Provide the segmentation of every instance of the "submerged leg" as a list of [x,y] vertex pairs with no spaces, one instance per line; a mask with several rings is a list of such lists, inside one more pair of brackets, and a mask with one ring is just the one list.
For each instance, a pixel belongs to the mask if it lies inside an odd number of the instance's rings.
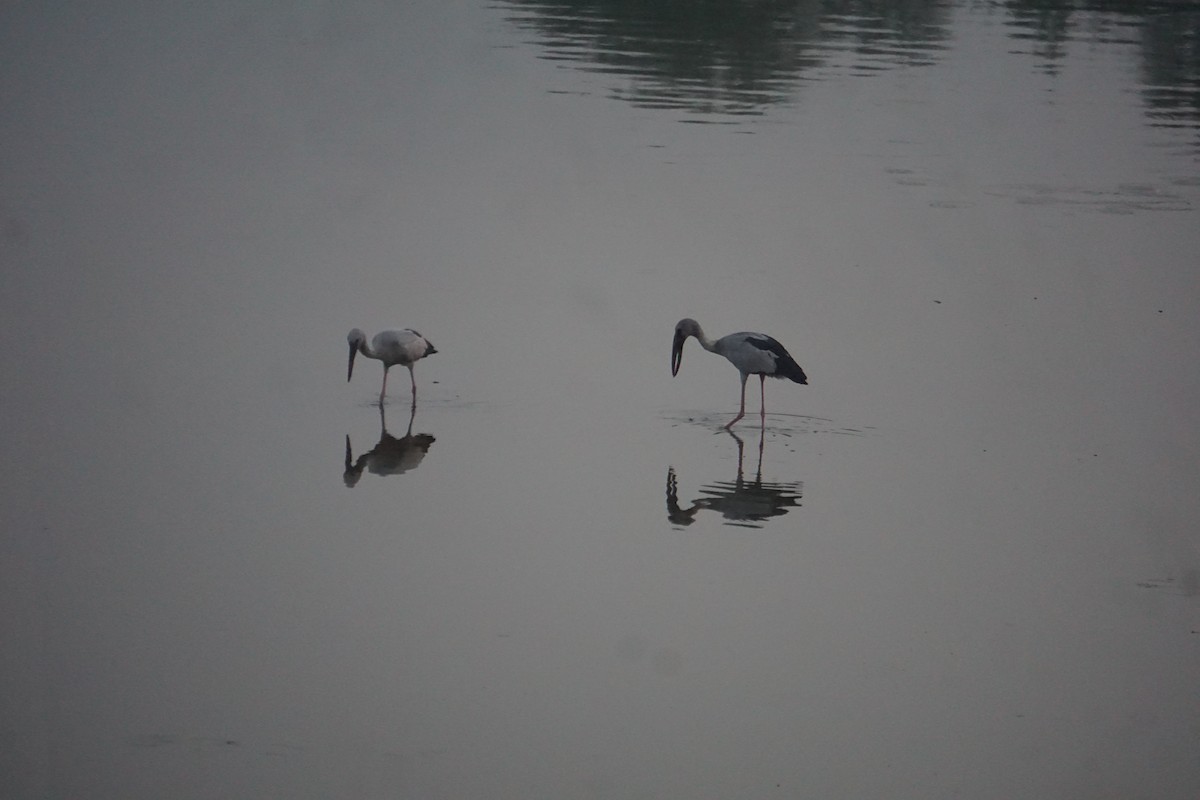
[[747,378],[747,374],[743,373],[741,375],[741,390],[740,407],[738,415],[725,426],[724,427],[727,431],[737,422],[743,418],[745,409],[745,387]]

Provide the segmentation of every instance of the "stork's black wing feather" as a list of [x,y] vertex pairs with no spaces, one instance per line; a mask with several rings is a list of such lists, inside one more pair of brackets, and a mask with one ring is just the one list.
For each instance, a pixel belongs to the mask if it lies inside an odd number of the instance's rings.
[[745,341],[749,344],[759,349],[771,352],[778,358],[791,358],[784,346],[770,336],[759,334],[753,334],[745,337]]
[[807,384],[807,378],[804,372],[787,351],[778,341],[769,336],[760,334],[746,336],[746,342],[757,348],[772,353],[776,358],[774,377],[781,378],[786,378],[801,384]]

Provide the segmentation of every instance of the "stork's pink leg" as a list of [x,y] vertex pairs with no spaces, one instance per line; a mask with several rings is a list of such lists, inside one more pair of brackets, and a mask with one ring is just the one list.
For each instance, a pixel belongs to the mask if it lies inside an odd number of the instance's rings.
[[743,374],[741,378],[741,396],[739,414],[725,426],[724,429],[728,430],[737,422],[744,417],[745,405],[745,388],[747,375]]
[[388,369],[389,368],[385,367],[384,375],[382,385],[380,397],[380,405],[383,405],[386,394],[386,388],[388,373]]
[[760,374],[761,411],[760,415],[762,426],[765,427],[765,374]]

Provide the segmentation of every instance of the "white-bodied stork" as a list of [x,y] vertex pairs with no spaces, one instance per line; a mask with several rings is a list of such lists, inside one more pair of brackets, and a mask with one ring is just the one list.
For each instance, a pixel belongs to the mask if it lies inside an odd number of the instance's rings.
[[360,352],[367,357],[380,360],[384,367],[384,374],[380,397],[381,407],[385,399],[388,371],[391,366],[399,364],[408,368],[412,385],[412,401],[416,404],[416,388],[412,365],[419,359],[438,352],[431,343],[416,331],[411,329],[391,330],[382,331],[374,336],[368,346],[366,335],[361,329],[353,328],[346,337],[350,348],[347,381],[351,379],[356,355]]
[[722,337],[714,341],[708,339],[697,322],[689,317],[679,321],[675,327],[672,351],[672,375],[677,375],[681,362],[683,345],[689,336],[694,336],[705,350],[725,356],[739,371],[741,382],[741,402],[738,415],[723,427],[728,430],[745,415],[745,389],[748,376],[755,373],[760,377],[760,393],[762,398],[761,419],[765,427],[765,380],[767,376],[781,379],[786,378],[801,384],[807,384],[806,374],[778,341],[765,334],[753,332],[739,332]]

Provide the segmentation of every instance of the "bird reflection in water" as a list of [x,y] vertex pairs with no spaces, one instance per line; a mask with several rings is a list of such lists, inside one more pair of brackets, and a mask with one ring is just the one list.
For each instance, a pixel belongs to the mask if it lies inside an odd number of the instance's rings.
[[433,435],[425,433],[413,434],[412,430],[416,409],[415,403],[411,409],[406,435],[397,439],[387,431],[384,405],[379,406],[381,429],[380,439],[374,448],[353,460],[350,436],[346,435],[344,481],[347,487],[354,487],[363,475],[364,470],[379,476],[399,475],[416,468],[422,461],[435,439]]
[[753,481],[746,481],[743,470],[744,442],[738,435],[726,429],[729,435],[736,440],[738,448],[738,466],[736,482],[717,482],[701,489],[703,496],[697,499],[687,509],[680,505],[678,497],[677,479],[674,467],[669,467],[666,491],[668,518],[671,523],[678,526],[688,526],[695,522],[697,514],[704,509],[717,511],[725,518],[725,524],[743,527],[760,528],[770,518],[786,514],[788,510],[801,505],[803,482],[774,483],[762,481],[762,460],[764,445],[764,432],[760,430],[756,473]]

